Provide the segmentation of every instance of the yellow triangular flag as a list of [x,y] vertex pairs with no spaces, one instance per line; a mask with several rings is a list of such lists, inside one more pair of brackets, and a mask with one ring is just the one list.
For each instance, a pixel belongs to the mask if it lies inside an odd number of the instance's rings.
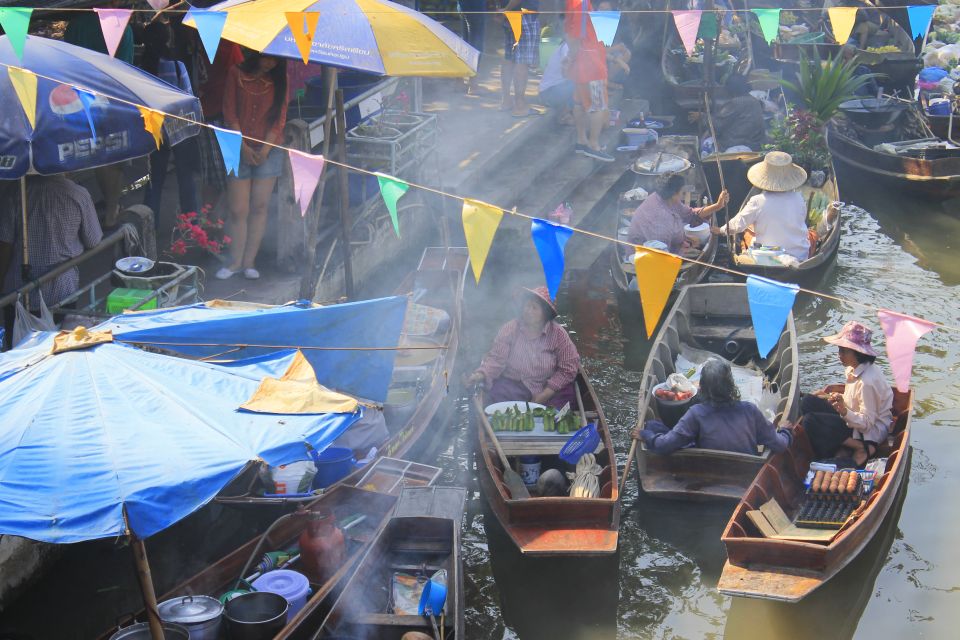
[[636,247],[636,252],[633,258],[642,307],[648,338],[652,336],[662,314],[674,285],[681,266],[680,258],[671,254],[652,250],[642,247]]
[[162,112],[156,111],[143,106],[137,106],[140,112],[144,122],[144,129],[153,136],[158,150],[162,143],[162,127],[165,116]]
[[522,31],[522,11],[505,11],[504,13],[513,33],[515,45],[519,41]]
[[827,10],[832,27],[834,38],[838,44],[842,45],[846,43],[852,32],[855,23],[857,11],[857,7],[832,7]]
[[308,64],[318,20],[320,16],[319,12],[286,12],[285,14],[293,37],[303,59],[304,64]]
[[7,66],[10,81],[18,97],[27,118],[30,123],[31,128],[35,129],[37,96],[37,76],[28,70]]
[[503,211],[495,206],[475,200],[465,199],[462,210],[462,221],[469,255],[476,282],[478,283],[494,237],[503,215]]

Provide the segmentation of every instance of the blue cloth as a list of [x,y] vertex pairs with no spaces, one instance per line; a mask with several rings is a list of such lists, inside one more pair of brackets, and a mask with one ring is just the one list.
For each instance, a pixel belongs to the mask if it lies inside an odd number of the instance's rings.
[[[226,367],[152,353],[115,342],[50,356],[54,333],[35,334],[20,348],[0,355],[0,410],[4,426],[0,433],[0,532],[57,544],[124,535],[128,531],[145,538],[166,528],[204,506],[253,460],[277,466],[306,458],[308,445],[322,452],[362,414],[273,415],[248,412],[237,409],[258,389],[266,365]],[[290,362],[291,353],[280,353],[274,366],[277,371]]]
[[[115,339],[126,342],[167,342],[163,349],[192,357],[216,357],[217,362],[228,362],[284,351],[292,347],[389,347],[384,350],[324,350],[304,348],[303,353],[314,369],[318,381],[329,388],[363,399],[381,402],[385,401],[392,374],[396,352],[408,302],[405,296],[385,298],[312,308],[291,304],[275,307],[247,309],[209,307],[203,304],[117,316],[99,325],[97,329],[112,329]],[[265,345],[236,349],[223,345]]]
[[717,407],[703,403],[692,406],[669,433],[644,436],[645,429],[640,432],[646,445],[656,453],[666,456],[685,446],[692,445],[699,448],[729,451],[757,455],[757,445],[763,445],[775,452],[783,451],[791,443],[791,435],[784,431],[778,431],[774,425],[766,419],[754,404],[744,401],[739,401],[732,405]]
[[[37,36],[27,36],[24,48],[25,66],[40,76],[48,76],[58,81],[38,77],[36,131],[32,129],[6,72],[0,73],[0,112],[6,115],[0,119],[0,179],[17,179],[29,172],[51,175],[97,167],[147,155],[157,149],[153,136],[145,130],[142,117],[135,105],[141,105],[196,121],[202,119],[199,100],[124,62],[90,50]],[[200,127],[169,117],[163,125],[168,143],[175,144],[198,133]],[[5,35],[0,40],[0,64],[21,66]],[[86,88],[103,95],[95,95],[88,108],[92,121],[88,122],[82,99],[70,85]],[[109,100],[105,96],[127,100],[130,104]],[[91,135],[91,122],[96,132],[96,139]]]

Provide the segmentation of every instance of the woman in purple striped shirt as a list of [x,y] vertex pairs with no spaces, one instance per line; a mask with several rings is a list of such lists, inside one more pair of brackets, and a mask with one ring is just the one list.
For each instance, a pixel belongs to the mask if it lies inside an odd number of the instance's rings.
[[525,287],[519,315],[502,327],[481,365],[468,379],[471,384],[483,383],[487,391],[487,400],[492,403],[504,401],[528,401],[558,407],[575,400],[574,382],[579,369],[580,357],[566,330],[553,320],[558,313],[545,286],[532,290]]

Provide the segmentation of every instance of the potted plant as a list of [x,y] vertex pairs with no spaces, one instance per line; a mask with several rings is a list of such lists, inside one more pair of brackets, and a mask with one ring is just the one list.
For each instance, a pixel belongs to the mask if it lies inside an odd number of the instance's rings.
[[213,214],[211,205],[206,205],[198,212],[189,212],[178,215],[172,234],[171,243],[166,253],[189,262],[199,262],[199,256],[195,255],[191,258],[186,258],[190,253],[197,254],[208,253],[218,257],[222,255],[231,243],[231,238],[225,232],[225,225],[223,219]]

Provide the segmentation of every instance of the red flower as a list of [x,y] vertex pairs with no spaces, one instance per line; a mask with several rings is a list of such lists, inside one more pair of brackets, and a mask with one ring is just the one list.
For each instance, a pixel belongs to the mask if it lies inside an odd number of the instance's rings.
[[230,244],[232,242],[232,238],[230,236],[224,235],[222,240],[224,245]]
[[177,240],[171,244],[170,251],[173,253],[179,255],[185,255],[187,248],[186,243],[182,240]]
[[195,212],[188,212],[184,214],[183,213],[184,218],[188,220],[191,220],[197,217],[197,213]]

